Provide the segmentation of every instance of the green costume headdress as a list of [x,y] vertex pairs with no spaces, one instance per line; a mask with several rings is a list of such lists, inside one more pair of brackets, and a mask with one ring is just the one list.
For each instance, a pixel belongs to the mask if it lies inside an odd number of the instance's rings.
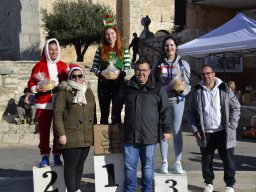
[[109,15],[106,15],[104,19],[103,20],[104,25],[105,27],[109,27],[116,26],[116,23],[114,17]]

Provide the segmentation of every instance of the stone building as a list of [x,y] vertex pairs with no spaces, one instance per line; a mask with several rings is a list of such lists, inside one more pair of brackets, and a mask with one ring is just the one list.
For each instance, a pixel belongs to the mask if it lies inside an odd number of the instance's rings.
[[[0,5],[0,60],[5,60],[0,62],[1,73],[0,78],[0,90],[1,94],[0,111],[1,117],[6,111],[9,101],[13,100],[17,103],[18,99],[27,83],[33,65],[39,60],[42,48],[45,42],[45,32],[42,27],[41,14],[40,10],[45,7],[51,12],[53,3],[58,0],[1,0]],[[154,0],[93,0],[94,3],[102,3],[110,7],[116,15],[118,27],[120,31],[123,43],[123,45],[128,47],[133,32],[140,34],[143,32],[144,28],[141,24],[143,18],[147,16],[151,19],[149,29],[153,34],[160,30],[165,31],[170,31],[173,25],[173,14],[174,4],[174,0],[160,0],[158,4],[160,6],[155,6]],[[61,50],[62,60],[68,63],[76,61],[75,48],[69,47]],[[86,76],[92,83],[94,92],[96,96],[97,80],[94,75],[89,71],[89,67],[85,68]],[[90,65],[93,59],[96,47],[92,46],[87,52],[85,56],[85,61],[82,65],[86,63]]]
[[[41,8],[45,8],[51,12],[53,4],[56,0],[0,0],[0,60],[38,60],[40,57],[40,53],[45,41],[45,32],[42,27],[41,14]],[[173,27],[174,5],[174,0],[159,0],[156,6],[155,0],[94,0],[91,2],[103,4],[110,7],[116,15],[118,26],[122,36],[122,41],[124,46],[128,47],[133,32],[137,32],[139,34],[143,31],[143,27],[141,24],[141,19],[147,15],[151,18],[150,30],[154,33],[160,30],[170,31]],[[67,61],[75,61],[76,57],[74,48],[68,47],[62,51],[62,60]],[[95,50],[95,47],[90,47],[85,56],[85,62],[91,64]],[[103,25],[103,23],[99,23],[99,25]]]

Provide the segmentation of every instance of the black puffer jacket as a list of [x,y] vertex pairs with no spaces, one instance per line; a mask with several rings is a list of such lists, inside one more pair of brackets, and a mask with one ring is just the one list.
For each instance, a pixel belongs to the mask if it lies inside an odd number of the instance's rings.
[[146,86],[140,86],[134,76],[122,87],[121,92],[121,97],[125,106],[124,131],[124,142],[134,144],[154,144],[160,141],[162,137],[162,133],[171,133],[171,125],[169,104],[168,100],[168,96],[165,89],[161,85],[156,83],[151,77],[145,85]]

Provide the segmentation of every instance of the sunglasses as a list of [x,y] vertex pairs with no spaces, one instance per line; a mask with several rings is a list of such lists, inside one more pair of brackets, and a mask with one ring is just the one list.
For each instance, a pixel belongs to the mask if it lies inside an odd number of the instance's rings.
[[80,75],[71,75],[71,78],[74,79],[79,78],[79,79],[83,77],[83,74],[78,74]]

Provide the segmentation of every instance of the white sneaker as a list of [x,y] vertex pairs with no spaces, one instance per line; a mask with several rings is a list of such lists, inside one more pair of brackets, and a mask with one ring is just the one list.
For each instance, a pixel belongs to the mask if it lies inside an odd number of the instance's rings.
[[165,174],[169,173],[168,170],[168,162],[164,161],[166,162],[163,162],[160,169],[160,173],[164,173]]
[[81,192],[81,190],[79,189],[74,192]]
[[175,162],[176,163],[172,166],[172,170],[173,170],[175,174],[183,174],[184,172],[184,170],[183,169],[180,161],[179,161]]
[[207,184],[205,187],[203,192],[213,192],[213,185],[211,184]]
[[234,192],[234,188],[230,187],[227,187],[226,185],[225,192]]

